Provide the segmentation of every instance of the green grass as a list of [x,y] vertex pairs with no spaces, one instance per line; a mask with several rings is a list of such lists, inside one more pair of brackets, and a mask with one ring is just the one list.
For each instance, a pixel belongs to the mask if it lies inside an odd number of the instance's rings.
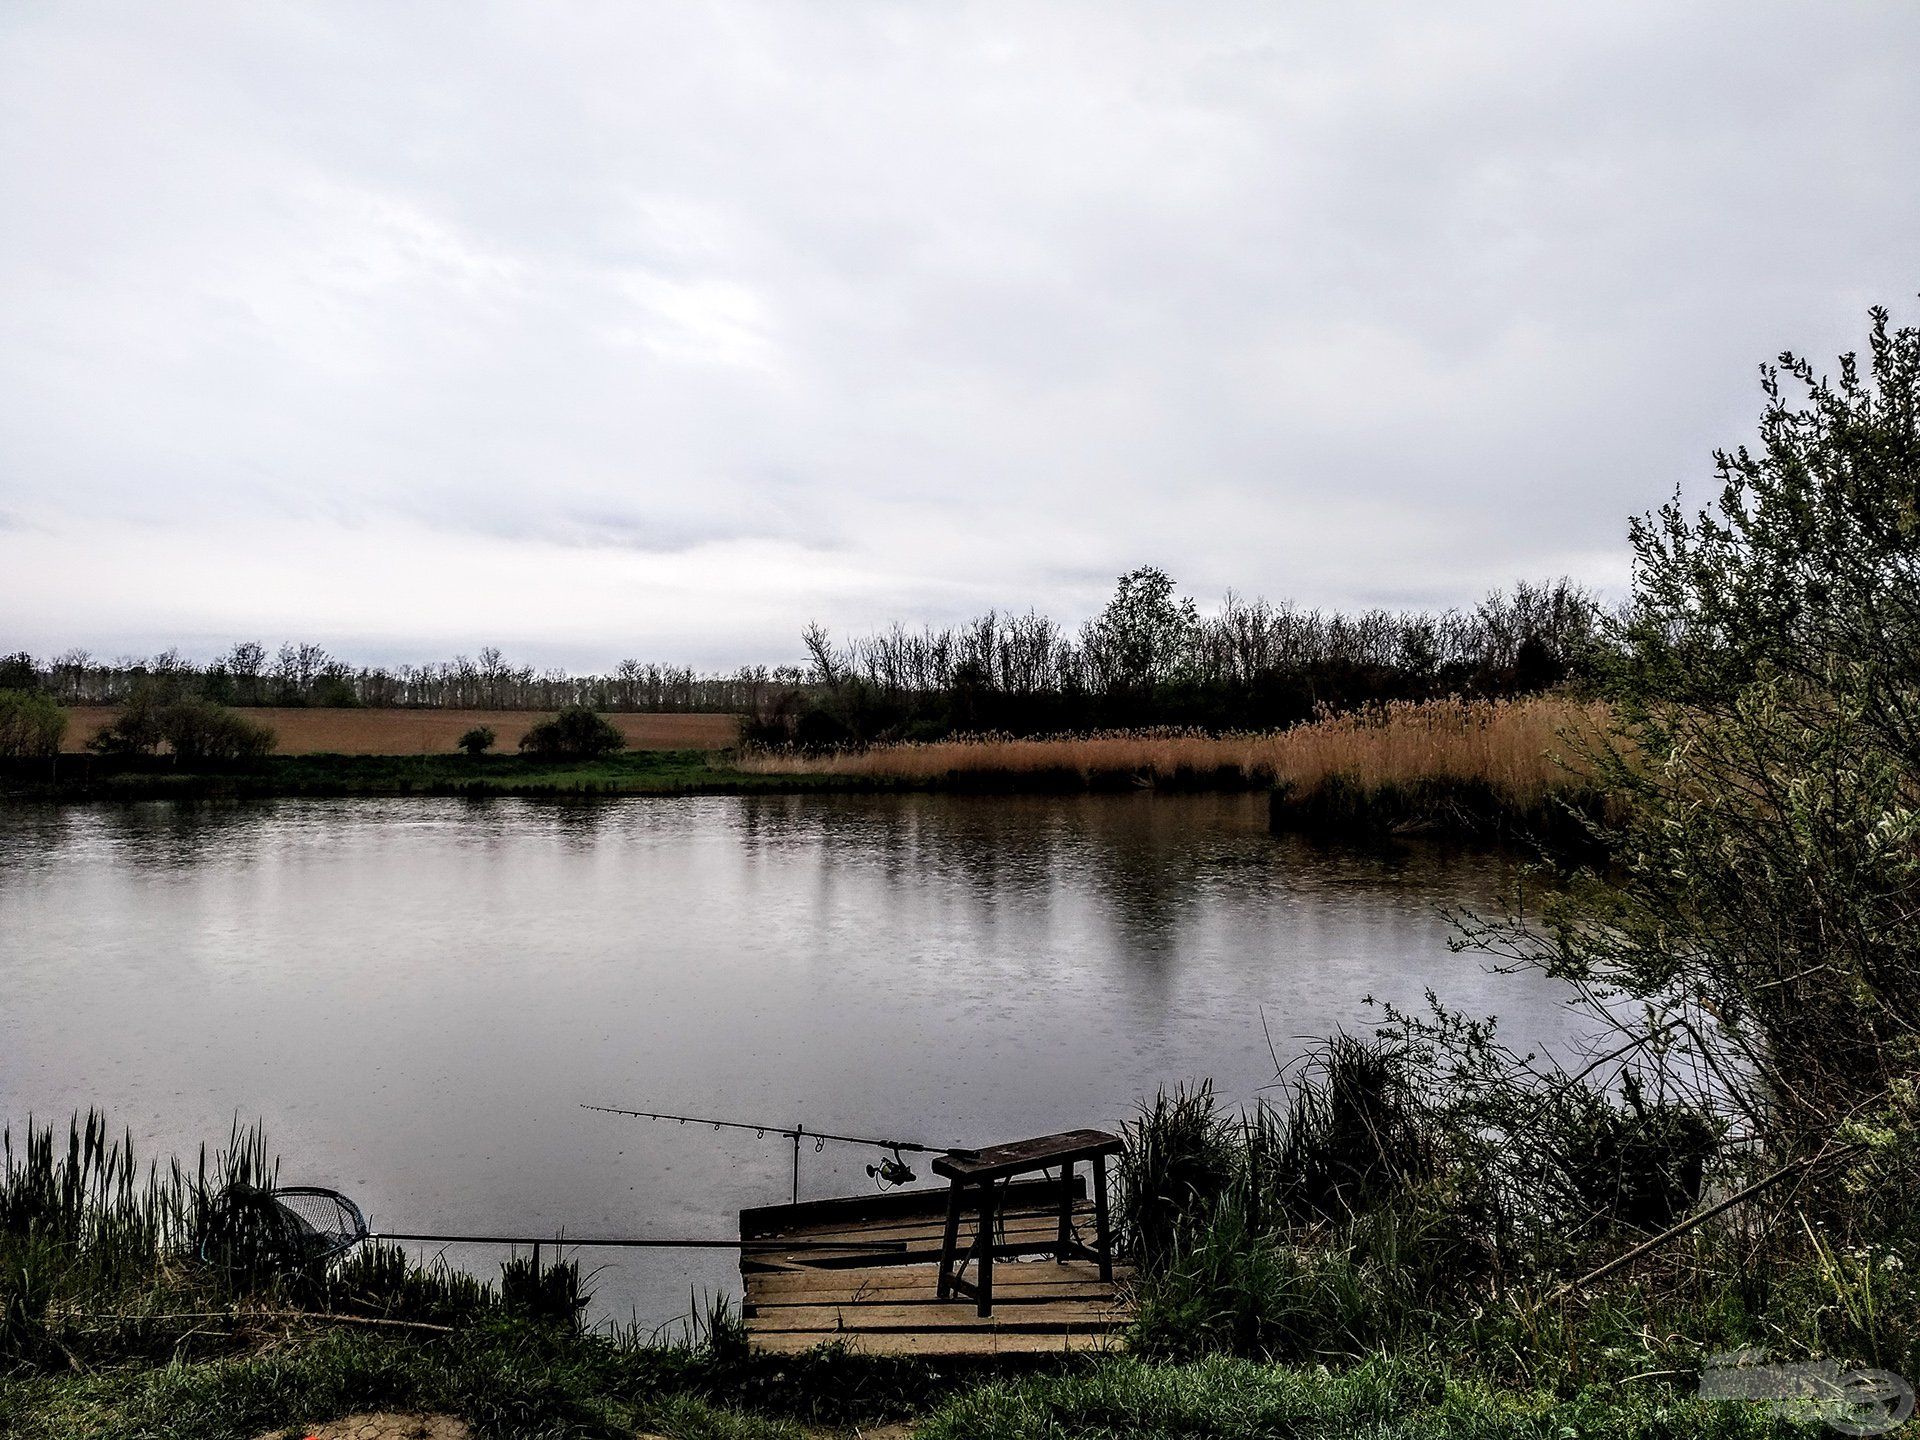
[[627,1347],[605,1338],[499,1319],[451,1337],[426,1339],[334,1332],[244,1357],[91,1374],[0,1379],[0,1433],[18,1440],[75,1440],[98,1435],[158,1440],[238,1440],[370,1410],[418,1410],[458,1414],[482,1437],[629,1440],[638,1430],[688,1440],[792,1440],[824,1434],[853,1434],[883,1418],[920,1410],[914,1433],[928,1440],[1069,1440],[1074,1437],[1204,1440],[1348,1440],[1599,1440],[1756,1440],[1818,1433],[1751,1408],[1700,1402],[1659,1383],[1609,1387],[1564,1398],[1497,1390],[1403,1363],[1372,1360],[1340,1373],[1215,1357],[1187,1365],[1159,1365],[1123,1358],[1060,1362],[1012,1377],[981,1368],[943,1372],[826,1354],[778,1361],[718,1360],[697,1347]]
[[383,1334],[335,1332],[245,1357],[66,1376],[0,1379],[0,1433],[18,1440],[79,1440],[83,1437],[138,1437],[142,1440],[250,1440],[256,1436],[373,1410],[446,1412],[462,1416],[484,1437],[565,1437],[569,1440],[627,1440],[643,1429],[691,1440],[788,1440],[803,1433],[793,1421],[755,1416],[717,1406],[675,1371],[691,1364],[691,1352],[626,1350],[605,1339],[502,1319],[444,1339],[414,1340]]
[[1268,1440],[1560,1440],[1729,1440],[1817,1433],[1770,1417],[1758,1409],[1679,1398],[1656,1386],[1579,1395],[1567,1400],[1504,1392],[1446,1379],[1431,1370],[1375,1361],[1339,1374],[1215,1357],[1186,1366],[1112,1359],[1072,1373],[987,1384],[955,1397],[928,1416],[915,1433],[923,1440],[1114,1440],[1122,1435],[1135,1440]]
[[828,776],[750,773],[734,768],[721,753],[696,750],[635,750],[594,760],[545,761],[514,755],[347,756],[343,755],[274,756],[243,766],[199,772],[176,771],[166,760],[111,762],[89,757],[69,757],[62,762],[59,778],[50,782],[36,771],[17,774],[4,789],[21,798],[130,800],[365,795],[514,795],[543,796],[717,794],[896,788],[883,782]]

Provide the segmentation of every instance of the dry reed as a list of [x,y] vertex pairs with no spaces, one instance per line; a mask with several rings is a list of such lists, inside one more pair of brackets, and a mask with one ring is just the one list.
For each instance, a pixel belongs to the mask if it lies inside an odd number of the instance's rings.
[[1528,807],[1575,782],[1561,762],[1573,733],[1590,730],[1604,718],[1602,708],[1555,697],[1522,700],[1402,702],[1326,718],[1278,732],[1213,735],[1186,731],[1128,731],[1027,739],[992,735],[882,746],[811,756],[764,750],[739,757],[740,768],[760,773],[805,773],[931,784],[993,774],[1006,777],[1077,774],[1086,782],[1122,773],[1152,784],[1234,770],[1253,783],[1281,782],[1309,787],[1332,775],[1346,776],[1365,789],[1429,779],[1483,781],[1512,803]]

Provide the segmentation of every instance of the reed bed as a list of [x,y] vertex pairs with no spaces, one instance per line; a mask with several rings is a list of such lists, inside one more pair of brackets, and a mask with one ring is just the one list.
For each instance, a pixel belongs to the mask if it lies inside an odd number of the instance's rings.
[[1527,809],[1578,783],[1562,762],[1572,734],[1592,730],[1605,719],[1603,707],[1548,696],[1523,700],[1398,702],[1333,716],[1277,732],[1213,734],[1172,730],[1108,732],[1037,738],[983,735],[811,755],[771,750],[742,754],[739,767],[757,773],[801,773],[907,784],[964,784],[970,779],[1077,780],[1091,787],[1119,776],[1140,784],[1172,785],[1206,779],[1310,788],[1335,775],[1366,790],[1427,780],[1484,782],[1511,804]]

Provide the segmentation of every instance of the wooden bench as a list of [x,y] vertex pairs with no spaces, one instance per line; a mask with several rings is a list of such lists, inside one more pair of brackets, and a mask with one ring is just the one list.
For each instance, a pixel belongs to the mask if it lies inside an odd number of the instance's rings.
[[[1078,1130],[994,1146],[978,1151],[944,1155],[933,1160],[930,1169],[950,1182],[945,1228],[935,1294],[944,1301],[956,1293],[975,1299],[980,1316],[990,1315],[993,1301],[993,1264],[995,1257],[1051,1253],[1061,1262],[1080,1257],[1097,1263],[1101,1282],[1112,1282],[1112,1249],[1105,1159],[1122,1151],[1120,1138],[1098,1130]],[[998,1186],[1017,1177],[1056,1167],[1061,1167],[1057,1233],[1050,1239],[994,1244]],[[1080,1162],[1090,1162],[1093,1176],[1095,1243],[1089,1246],[1075,1236],[1072,1223],[1077,1189],[1073,1172]],[[970,1202],[978,1217],[978,1229],[965,1254],[959,1251],[959,1231],[962,1215]],[[976,1263],[976,1278],[970,1282],[961,1275],[970,1259]]]

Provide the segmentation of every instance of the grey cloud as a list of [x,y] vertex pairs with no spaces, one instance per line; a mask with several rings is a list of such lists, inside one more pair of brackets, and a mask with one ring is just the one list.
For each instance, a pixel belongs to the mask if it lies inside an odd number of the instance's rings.
[[[1788,343],[1820,356],[1856,343],[1868,302],[1910,307],[1920,198],[1907,183],[1909,136],[1920,132],[1920,16],[1902,6],[1149,5],[760,3],[565,9],[516,4],[102,7],[19,4],[0,10],[0,314],[0,605],[27,644],[139,642],[156,619],[140,593],[71,563],[97,533],[179,552],[179,627],[240,628],[274,578],[250,552],[287,543],[289,519],[408,545],[444,584],[384,607],[420,638],[480,642],[591,552],[612,595],[631,560],[635,610],[609,621],[558,606],[524,621],[580,655],[624,653],[637,629],[667,657],[782,658],[808,616],[855,626],[1031,604],[1075,620],[1115,572],[1153,559],[1204,598],[1227,587],[1324,604],[1463,602],[1486,584],[1563,569],[1615,584],[1626,515],[1706,476],[1708,447],[1740,438],[1758,409],[1752,365]],[[287,580],[279,601],[317,608],[314,629],[366,632],[357,608]]]

